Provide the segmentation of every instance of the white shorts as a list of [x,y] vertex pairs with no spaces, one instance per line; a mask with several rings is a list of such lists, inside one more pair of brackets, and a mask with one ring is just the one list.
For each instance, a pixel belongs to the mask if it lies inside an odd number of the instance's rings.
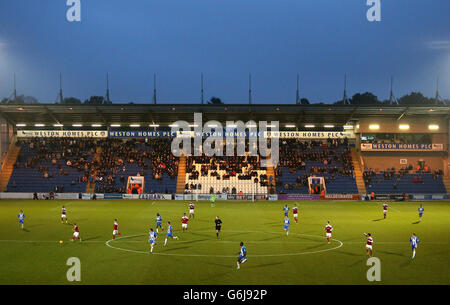
[[79,237],[79,232],[74,232],[73,235],[76,239],[77,238]]
[[113,235],[117,235],[118,234],[118,230],[113,230]]
[[326,237],[331,237],[332,235],[332,233],[326,233]]
[[62,213],[61,218],[67,218],[67,217],[64,213],[63,215]]
[[298,217],[298,214],[293,214],[293,217],[296,218]]
[[189,213],[192,214],[194,214],[194,209],[190,209]]
[[387,210],[383,210],[383,213],[386,214],[387,212]]
[[187,224],[183,223],[182,224],[182,228],[187,228]]
[[366,249],[368,249],[372,250],[372,245],[366,245]]

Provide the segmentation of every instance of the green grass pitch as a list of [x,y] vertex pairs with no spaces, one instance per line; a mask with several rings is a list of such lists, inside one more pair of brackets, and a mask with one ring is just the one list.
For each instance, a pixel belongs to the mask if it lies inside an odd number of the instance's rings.
[[[0,205],[0,284],[374,284],[366,279],[367,270],[364,232],[371,232],[374,238],[374,256],[381,259],[381,284],[450,284],[450,202],[424,202],[425,213],[422,223],[417,223],[419,202],[391,202],[387,220],[382,219],[381,202],[349,202],[339,201],[298,202],[300,217],[298,225],[291,216],[293,202],[289,202],[291,223],[289,237],[283,231],[283,202],[217,202],[213,208],[208,202],[197,202],[195,217],[188,225],[188,232],[182,233],[180,219],[184,212],[188,213],[188,201],[105,200],[91,201],[53,201],[1,200]],[[165,229],[167,221],[171,221],[180,240],[172,240],[164,247],[165,232],[161,233],[152,255],[148,253],[147,231],[151,227],[155,228],[155,219],[157,211],[162,215]],[[81,282],[68,282],[66,278],[67,267],[66,262],[69,257],[78,257],[81,262]],[[60,222],[61,205],[67,206],[69,223],[78,223],[83,242],[71,242],[72,226]],[[237,271],[236,262],[240,241],[244,241],[248,251],[248,261]],[[412,261],[409,239],[413,231],[421,239],[416,257]],[[334,226],[333,241],[330,245],[326,242],[324,229],[327,219]],[[218,240],[215,235],[214,219],[218,214],[224,223]],[[114,218],[118,218],[121,237],[111,242]],[[26,213],[25,230],[20,229],[17,216],[21,208]]]

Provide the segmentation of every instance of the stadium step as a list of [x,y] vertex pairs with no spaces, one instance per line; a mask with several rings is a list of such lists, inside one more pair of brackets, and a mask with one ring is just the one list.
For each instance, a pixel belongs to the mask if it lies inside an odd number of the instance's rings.
[[450,177],[443,177],[443,182],[447,193],[449,193],[450,191]]
[[350,148],[351,153],[353,166],[356,179],[356,183],[358,190],[359,195],[366,194],[365,182],[364,184],[362,165],[361,167],[360,159],[360,156],[354,147]]
[[14,165],[16,163],[18,155],[20,151],[20,146],[16,146],[15,143],[15,137],[12,142],[2,165],[2,167],[0,177],[0,190],[1,192],[5,192],[10,179],[11,175],[13,171]]
[[179,160],[178,173],[176,189],[176,193],[179,194],[183,194],[184,192],[186,180],[186,163],[187,159],[186,156],[182,155]]
[[[92,183],[89,183],[89,181],[86,185],[86,193],[94,193],[95,191],[95,184],[96,186],[95,179],[97,177],[92,177],[94,178]],[[95,161],[99,162],[101,157],[102,149],[101,147],[97,147],[96,149],[96,153],[94,157],[93,158]]]
[[[266,169],[267,180],[268,182],[268,186],[267,190],[268,194],[270,193],[270,189],[271,183],[273,186],[275,190],[275,173],[273,165],[268,165]],[[269,178],[272,177],[272,179]]]

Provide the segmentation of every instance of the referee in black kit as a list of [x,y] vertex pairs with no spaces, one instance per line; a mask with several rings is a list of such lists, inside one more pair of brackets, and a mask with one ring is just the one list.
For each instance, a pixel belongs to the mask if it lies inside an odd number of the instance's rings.
[[215,221],[215,226],[217,238],[219,238],[219,233],[221,229],[222,222],[217,215]]

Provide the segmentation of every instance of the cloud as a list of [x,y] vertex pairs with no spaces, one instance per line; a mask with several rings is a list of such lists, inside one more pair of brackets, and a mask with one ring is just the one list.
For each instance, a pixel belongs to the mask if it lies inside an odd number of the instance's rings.
[[431,41],[428,43],[428,47],[433,50],[450,50],[450,40],[437,40],[435,41]]

